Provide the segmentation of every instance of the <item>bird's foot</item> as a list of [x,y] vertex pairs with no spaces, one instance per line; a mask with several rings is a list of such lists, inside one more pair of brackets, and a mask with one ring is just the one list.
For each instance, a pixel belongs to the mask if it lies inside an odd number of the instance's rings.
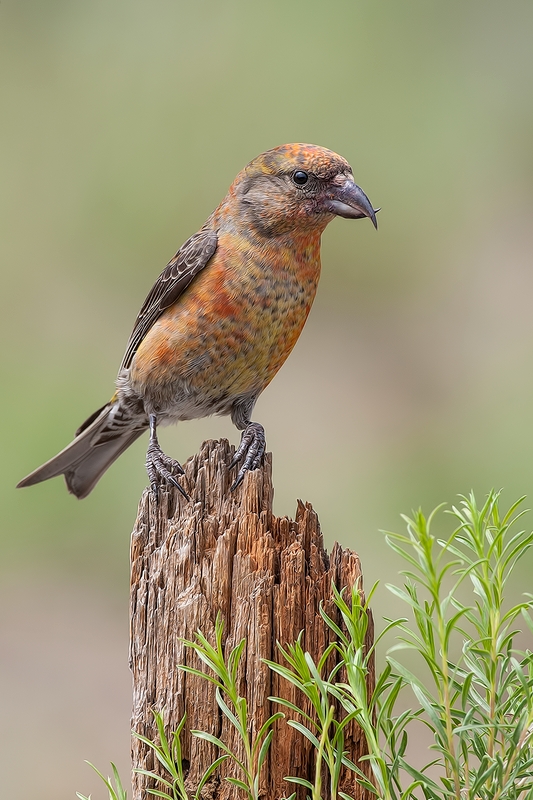
[[243,460],[235,480],[231,487],[232,491],[236,489],[242,482],[247,471],[254,470],[259,467],[266,449],[266,441],[264,427],[258,423],[250,422],[243,431],[240,444],[234,455],[230,465],[230,470],[242,460]]
[[158,496],[158,491],[161,480],[162,479],[176,487],[184,497],[188,500],[190,499],[185,491],[176,478],[173,473],[181,475],[185,474],[183,469],[179,462],[166,455],[161,448],[157,441],[150,441],[146,456],[146,467],[150,483],[152,494],[157,502]]

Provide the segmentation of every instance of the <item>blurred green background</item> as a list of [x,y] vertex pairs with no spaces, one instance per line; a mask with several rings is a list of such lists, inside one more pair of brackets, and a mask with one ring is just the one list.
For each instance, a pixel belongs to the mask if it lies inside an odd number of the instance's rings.
[[[12,800],[72,798],[75,790],[105,796],[83,759],[104,767],[111,758],[128,775],[130,683],[127,661],[129,535],[145,480],[145,438],[129,450],[82,504],[67,494],[61,479],[17,492],[15,482],[67,444],[77,426],[112,394],[114,377],[138,309],[156,276],[183,241],[201,225],[243,165],[264,149],[289,141],[315,142],[334,149],[350,160],[357,181],[381,210],[377,235],[369,222],[334,221],[324,235],[322,284],[308,324],[290,360],[258,402],[255,418],[264,423],[273,457],[277,513],[294,514],[296,497],[311,501],[319,513],[328,546],[336,539],[361,554],[367,582],[393,580],[399,565],[385,547],[379,528],[401,528],[399,514],[421,504],[426,510],[473,487],[482,497],[492,486],[504,486],[508,503],[533,489],[533,4],[528,0],[382,0],[276,1],[155,0],[4,0],[0,5],[1,198],[2,262],[0,295],[2,332],[2,524],[0,579],[0,688],[2,795]],[[239,437],[227,419],[214,418],[163,431],[166,450],[183,461],[208,437]],[[392,612],[385,588],[376,601],[377,614]]]

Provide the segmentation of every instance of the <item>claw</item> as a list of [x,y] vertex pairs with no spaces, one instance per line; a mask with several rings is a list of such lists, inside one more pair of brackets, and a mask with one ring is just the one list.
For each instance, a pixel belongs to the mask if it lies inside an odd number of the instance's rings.
[[244,460],[234,481],[231,487],[231,491],[234,491],[242,482],[247,471],[254,470],[260,466],[266,447],[266,442],[264,428],[258,423],[250,422],[243,432],[240,444],[230,464],[230,469],[234,467],[244,458]]
[[230,488],[230,491],[234,491],[243,481],[244,480],[245,470],[241,469],[238,474],[237,477],[233,483]]
[[161,479],[163,479],[178,489],[185,499],[190,500],[188,495],[172,473],[172,471],[182,475],[186,474],[179,462],[171,458],[164,453],[158,442],[156,432],[156,422],[155,415],[150,415],[150,440],[146,457],[146,467],[150,483],[151,491],[155,501],[157,502],[159,486]]

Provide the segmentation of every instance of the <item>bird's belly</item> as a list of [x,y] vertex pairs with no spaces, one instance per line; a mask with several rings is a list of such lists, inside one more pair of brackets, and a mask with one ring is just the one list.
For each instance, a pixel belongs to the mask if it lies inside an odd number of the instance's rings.
[[213,271],[200,277],[177,303],[165,311],[149,332],[139,347],[130,369],[129,382],[135,393],[142,397],[147,411],[175,419],[188,419],[201,417],[214,413],[229,413],[233,402],[240,397],[257,395],[267,386],[293,349],[307,317],[316,291],[316,281],[302,281],[285,276],[269,276],[269,281],[251,280],[248,285],[240,278],[237,292],[231,281],[217,279],[217,271]]

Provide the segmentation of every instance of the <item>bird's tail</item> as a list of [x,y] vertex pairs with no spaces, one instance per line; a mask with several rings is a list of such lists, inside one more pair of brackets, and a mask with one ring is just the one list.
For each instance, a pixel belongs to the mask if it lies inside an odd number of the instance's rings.
[[32,485],[63,474],[69,491],[80,499],[86,497],[106,470],[148,427],[147,418],[133,418],[122,408],[115,398],[110,402],[94,413],[80,426],[73,441],[58,454],[19,482],[17,488]]

